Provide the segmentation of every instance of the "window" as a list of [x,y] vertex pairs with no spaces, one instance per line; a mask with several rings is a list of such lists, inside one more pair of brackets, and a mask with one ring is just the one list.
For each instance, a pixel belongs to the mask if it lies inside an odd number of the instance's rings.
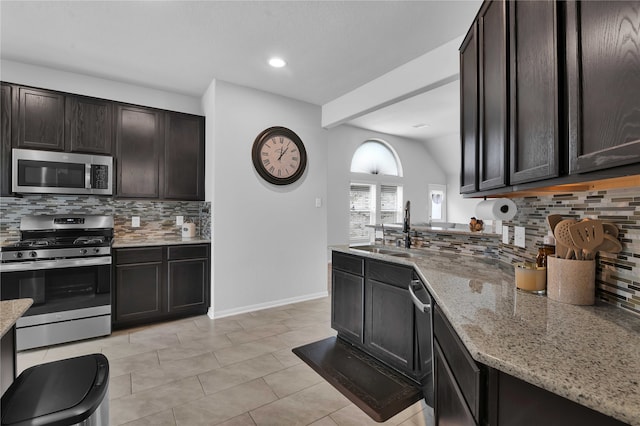
[[401,176],[399,162],[396,155],[386,143],[376,140],[369,140],[361,144],[353,155],[350,169],[352,173],[362,173],[378,175]]
[[349,232],[350,244],[367,244],[371,242],[374,233],[372,228],[366,226],[370,225],[384,223],[398,223],[401,221],[402,187],[391,185],[383,185],[360,183],[352,183],[350,186],[350,225]]
[[353,156],[351,162],[352,182],[350,186],[350,219],[349,232],[350,244],[366,244],[371,242],[374,236],[374,230],[366,226],[381,223],[397,223],[401,221],[402,199],[402,187],[399,180],[402,175],[401,165],[394,150],[386,142],[379,140],[367,140],[358,147]]

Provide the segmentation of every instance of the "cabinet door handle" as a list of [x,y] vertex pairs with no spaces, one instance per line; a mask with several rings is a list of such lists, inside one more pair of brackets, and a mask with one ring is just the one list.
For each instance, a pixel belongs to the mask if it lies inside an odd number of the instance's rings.
[[408,287],[412,300],[414,304],[420,311],[425,313],[431,310],[431,303],[426,304],[421,302],[416,295],[413,288],[413,285],[417,284],[422,285],[421,281],[419,280],[412,280],[409,285]]

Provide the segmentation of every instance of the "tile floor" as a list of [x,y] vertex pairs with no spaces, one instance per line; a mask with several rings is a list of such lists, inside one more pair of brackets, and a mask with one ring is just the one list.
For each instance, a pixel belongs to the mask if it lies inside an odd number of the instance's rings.
[[[330,327],[330,298],[323,298],[214,320],[201,316],[140,328],[117,331],[106,337],[18,353],[19,372],[36,364],[84,354],[101,352],[108,357],[110,364],[110,425],[310,425],[321,426],[377,424],[293,354],[290,349],[336,334]],[[422,401],[408,408],[385,423],[391,425],[433,425],[433,410]]]

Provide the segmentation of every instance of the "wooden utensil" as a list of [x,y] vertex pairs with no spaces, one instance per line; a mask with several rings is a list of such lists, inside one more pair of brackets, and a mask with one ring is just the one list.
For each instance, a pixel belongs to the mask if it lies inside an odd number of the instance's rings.
[[602,244],[604,237],[604,232],[601,220],[589,220],[587,221],[582,221],[569,226],[569,232],[574,244],[585,251],[585,259],[593,259],[596,248]]
[[557,214],[552,214],[547,216],[547,223],[552,233],[554,233],[555,228],[559,222],[563,220],[562,216]]
[[615,237],[611,234],[605,232],[603,238],[603,242],[596,249],[597,252],[618,253],[622,250],[622,245],[620,241]]
[[575,254],[576,259],[581,260],[581,251],[574,243],[569,231],[569,227],[575,224],[577,222],[573,219],[566,219],[559,222],[556,226],[554,231],[554,235],[556,239],[556,243],[560,242],[559,243],[567,248],[567,250],[564,259],[571,259],[574,254]]
[[617,238],[619,234],[619,230],[615,224],[608,222],[602,222],[603,229],[605,233],[605,235],[608,234],[612,236],[617,239]]

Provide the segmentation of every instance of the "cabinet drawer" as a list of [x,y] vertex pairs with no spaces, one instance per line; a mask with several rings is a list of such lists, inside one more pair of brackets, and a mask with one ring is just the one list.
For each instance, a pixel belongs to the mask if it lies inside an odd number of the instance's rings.
[[181,246],[168,246],[168,260],[190,259],[193,258],[204,258],[208,257],[208,245],[185,245]]
[[367,278],[393,285],[406,289],[411,281],[413,269],[390,263],[367,259]]
[[438,306],[436,306],[434,312],[434,336],[441,348],[444,356],[459,387],[474,417],[478,420],[479,410],[480,386],[480,370],[466,349]]
[[364,259],[360,257],[342,253],[334,251],[332,257],[332,268],[339,270],[362,276],[364,275]]
[[115,249],[115,263],[118,265],[139,263],[158,262],[162,262],[162,247],[155,247],[151,248],[133,248]]

